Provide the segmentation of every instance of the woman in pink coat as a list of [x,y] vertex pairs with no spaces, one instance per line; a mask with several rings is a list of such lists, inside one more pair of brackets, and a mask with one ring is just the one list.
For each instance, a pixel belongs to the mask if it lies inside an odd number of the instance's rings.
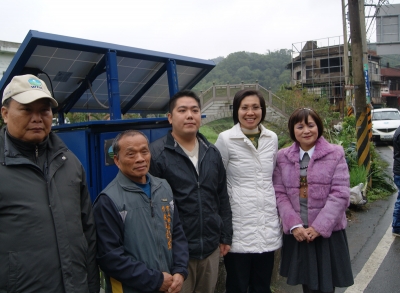
[[322,137],[323,125],[321,118],[314,110],[304,108],[295,110],[289,119],[288,125],[291,138],[294,142],[290,147],[280,150],[277,156],[277,163],[273,176],[273,180],[279,213],[281,218],[284,231],[280,274],[287,278],[287,284],[292,285],[302,284],[304,292],[334,292],[336,287],[347,287],[353,285],[353,278],[345,230],[347,223],[345,211],[349,204],[349,174],[342,147],[329,143]]

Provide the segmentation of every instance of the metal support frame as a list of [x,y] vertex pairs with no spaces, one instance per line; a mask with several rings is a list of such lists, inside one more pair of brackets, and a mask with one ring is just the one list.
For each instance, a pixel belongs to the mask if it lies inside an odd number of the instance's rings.
[[65,120],[64,116],[64,112],[63,111],[59,111],[58,114],[58,125],[64,125],[64,118]]
[[166,66],[165,64],[161,66],[161,67],[136,94],[134,97],[132,97],[130,101],[123,107],[122,112],[124,114],[128,112],[142,97],[154,84],[165,72],[166,70]]
[[121,115],[120,96],[118,78],[117,55],[115,51],[110,51],[106,53],[106,64],[107,80],[108,94],[109,108],[110,120],[116,120],[121,119]]
[[[73,107],[87,89],[88,87],[87,82],[91,83],[100,75],[105,72],[105,57],[103,57],[91,70],[89,73],[81,83],[79,87],[68,97],[66,99],[61,106],[61,109],[66,113],[68,113]],[[82,111],[86,113],[86,109]]]
[[169,91],[170,97],[171,97],[176,94],[179,90],[178,79],[176,67],[176,61],[172,59],[169,59],[167,63],[167,73],[168,79]]

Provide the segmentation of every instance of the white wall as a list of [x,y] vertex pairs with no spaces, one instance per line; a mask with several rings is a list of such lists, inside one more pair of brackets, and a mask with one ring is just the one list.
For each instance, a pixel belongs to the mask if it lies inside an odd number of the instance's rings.
[[0,41],[0,79],[2,78],[4,73],[8,67],[17,51],[20,45],[19,43],[8,42],[4,41]]

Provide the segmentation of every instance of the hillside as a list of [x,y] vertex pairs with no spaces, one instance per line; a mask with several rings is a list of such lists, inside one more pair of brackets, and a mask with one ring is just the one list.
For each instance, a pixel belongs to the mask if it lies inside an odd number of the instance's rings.
[[217,65],[211,72],[198,83],[194,89],[195,91],[205,90],[211,87],[213,82],[217,84],[225,84],[228,82],[231,84],[237,84],[243,81],[245,83],[255,83],[256,79],[263,86],[267,88],[271,88],[272,91],[277,91],[281,85],[290,81],[290,70],[285,69],[286,65],[291,62],[291,55],[290,50],[282,49],[273,52],[269,51],[265,54],[252,53],[248,52],[237,52],[229,54],[226,58],[222,57],[218,57],[213,60]]

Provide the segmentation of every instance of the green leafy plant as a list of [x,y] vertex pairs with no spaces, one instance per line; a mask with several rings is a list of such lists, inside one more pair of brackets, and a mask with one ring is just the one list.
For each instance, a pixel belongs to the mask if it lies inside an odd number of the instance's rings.
[[368,172],[364,166],[360,166],[356,165],[351,168],[349,172],[350,178],[350,187],[353,187],[361,183],[365,184],[367,182],[368,176]]
[[371,165],[371,182],[372,188],[368,190],[367,195],[369,200],[373,200],[382,199],[393,194],[396,190],[393,183],[393,178],[387,173],[387,169],[388,163],[382,160],[379,156],[375,151],[375,148],[372,148],[371,151],[372,160]]

